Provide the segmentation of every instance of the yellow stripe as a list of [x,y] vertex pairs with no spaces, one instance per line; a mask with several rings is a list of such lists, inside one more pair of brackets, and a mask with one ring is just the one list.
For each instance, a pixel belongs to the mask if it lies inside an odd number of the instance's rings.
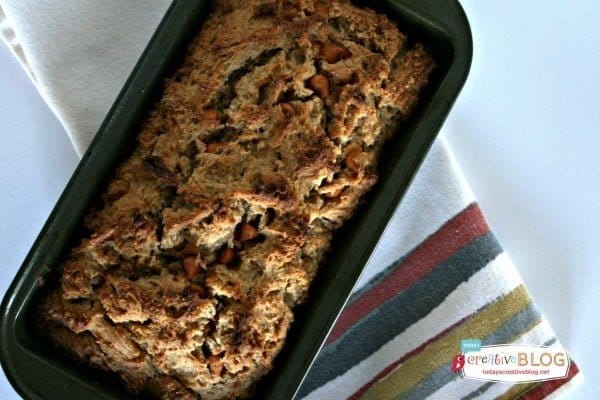
[[489,335],[501,327],[511,318],[530,304],[532,300],[524,286],[520,285],[495,303],[491,304],[468,320],[428,346],[424,351],[408,360],[393,372],[373,386],[360,398],[364,400],[392,400],[400,394],[409,390],[431,373],[449,362],[460,350],[460,341],[467,337],[483,338]]

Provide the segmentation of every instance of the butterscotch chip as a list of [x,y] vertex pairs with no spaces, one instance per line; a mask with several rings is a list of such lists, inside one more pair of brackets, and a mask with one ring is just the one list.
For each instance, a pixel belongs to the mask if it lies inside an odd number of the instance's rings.
[[353,158],[351,157],[347,157],[345,160],[345,164],[348,168],[354,172],[358,172],[360,167],[359,163]]
[[223,364],[222,360],[219,356],[215,355],[210,355],[207,360],[208,362],[209,367],[212,373],[217,376],[220,376],[223,370]]
[[342,128],[338,126],[334,126],[329,129],[327,133],[329,138],[334,139],[334,140],[342,136]]
[[349,169],[356,173],[358,173],[361,165],[359,159],[361,151],[357,148],[352,148],[347,152],[346,157],[344,163],[345,161],[345,166]]
[[308,82],[308,86],[321,98],[328,98],[330,91],[329,81],[325,75],[318,74],[311,77]]
[[205,119],[210,120],[218,120],[219,116],[218,112],[215,108],[211,108],[205,110],[203,115]]
[[184,258],[183,265],[187,277],[190,279],[197,277],[201,269],[196,259],[192,257]]
[[212,142],[208,144],[207,143],[206,150],[204,150],[208,153],[216,153],[223,150],[227,145],[226,143],[216,142]]
[[251,225],[247,223],[242,223],[240,227],[240,235],[239,237],[240,241],[249,241],[255,239],[258,235],[258,231]]
[[348,49],[338,46],[326,43],[321,46],[320,52],[320,56],[326,61],[331,64],[336,63],[343,59],[351,57],[351,53]]
[[234,251],[230,248],[224,248],[219,254],[217,258],[217,262],[220,264],[227,265],[231,264],[235,259],[236,256]]
[[282,111],[287,118],[288,116],[288,118],[294,114],[294,107],[289,103],[283,103],[279,106],[281,106]]

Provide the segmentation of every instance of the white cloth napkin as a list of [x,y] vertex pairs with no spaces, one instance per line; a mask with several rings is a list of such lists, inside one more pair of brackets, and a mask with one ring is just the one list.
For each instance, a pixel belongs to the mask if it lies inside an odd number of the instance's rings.
[[[0,0],[0,35],[18,58],[43,97],[62,123],[80,155],[84,152],[168,6],[170,0],[155,0],[140,2],[117,0],[77,0]],[[396,360],[473,312],[523,284],[507,257],[502,253],[466,282],[460,285],[434,310],[359,363],[347,365],[338,376],[305,389],[303,393],[312,399],[347,398],[369,390],[378,380],[385,383],[386,374],[402,373],[402,367],[394,364]],[[435,143],[391,221],[356,288],[358,300],[370,285],[376,285],[382,271],[422,245],[428,237],[448,227],[448,222],[465,211],[475,200],[442,135]],[[489,398],[511,391],[510,385],[484,385],[476,381],[464,383],[456,378],[439,387],[439,376],[427,387],[429,392],[415,392],[416,399],[432,395],[438,398],[452,398],[459,395],[471,398]],[[543,321],[527,334],[534,340],[550,340],[555,337],[548,324]],[[477,279],[497,281],[483,293],[476,290]],[[563,389],[577,380],[573,378]],[[392,365],[396,366],[384,373]]]
[[60,120],[70,137],[79,155],[84,152],[163,15],[171,2],[167,0],[152,0],[144,2],[113,0],[79,0],[75,1],[61,0],[9,0],[0,2],[1,33],[3,38],[11,48],[35,83],[40,93]]

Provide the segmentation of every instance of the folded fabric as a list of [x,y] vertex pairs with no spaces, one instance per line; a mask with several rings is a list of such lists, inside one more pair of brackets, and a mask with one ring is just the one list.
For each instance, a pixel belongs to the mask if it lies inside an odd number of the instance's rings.
[[[533,303],[517,272],[491,232],[442,136],[434,145],[389,224],[346,306],[301,388],[298,399],[446,399],[465,398],[539,399],[559,394],[582,379],[574,362],[568,376],[560,380],[514,385],[465,379],[450,369],[451,360],[460,350],[461,338],[480,338],[484,344],[517,343],[559,346],[552,330]],[[114,0],[83,2],[24,0],[0,0],[0,32],[65,128],[79,154],[83,153],[170,2],[159,0],[143,4]]]
[[[577,366],[573,362],[568,377],[559,380],[514,385],[465,379],[450,368],[453,357],[460,352],[460,340],[466,338],[479,338],[483,345],[512,343],[559,346],[552,329],[534,304],[517,272],[495,238],[468,189],[460,179],[452,191],[445,185],[445,196],[422,196],[427,187],[438,187],[440,176],[451,178],[461,175],[442,140],[432,150],[391,221],[359,284],[334,327],[301,389],[300,396],[306,399],[486,399],[539,399],[558,393],[575,384],[580,378]],[[395,238],[406,232],[406,223],[416,226],[409,231],[422,241],[409,251]],[[410,209],[412,201],[416,201],[429,212],[427,217]],[[453,203],[460,211],[443,216],[449,203]],[[436,226],[429,218],[435,213],[435,221],[446,221]],[[384,247],[391,250],[385,255],[379,250]],[[446,172],[432,175],[431,171]]]

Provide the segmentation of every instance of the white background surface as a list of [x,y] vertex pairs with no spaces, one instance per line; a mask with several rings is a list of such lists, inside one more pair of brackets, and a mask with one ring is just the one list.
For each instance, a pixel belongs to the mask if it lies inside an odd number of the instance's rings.
[[[576,2],[540,0],[533,1],[465,0],[463,4],[471,21],[475,42],[475,55],[470,78],[445,126],[445,132],[494,230],[520,270],[535,299],[585,374],[587,383],[566,397],[570,399],[596,399],[600,393],[600,380],[598,330],[600,319],[600,92],[600,1],[580,0]],[[76,165],[77,158],[62,128],[5,46],[0,45],[0,261],[0,296],[5,291]],[[0,400],[19,399],[2,374],[0,378]]]

